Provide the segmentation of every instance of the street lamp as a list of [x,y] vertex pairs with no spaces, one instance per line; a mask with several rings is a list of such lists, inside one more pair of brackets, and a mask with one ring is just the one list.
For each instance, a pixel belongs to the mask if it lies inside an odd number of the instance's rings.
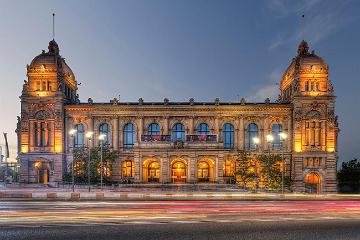
[[100,142],[101,152],[100,167],[100,171],[101,183],[101,191],[103,187],[103,151],[102,153],[103,149],[103,142],[106,136],[105,134],[100,134],[99,138]]
[[284,155],[285,141],[287,137],[287,134],[283,132],[279,133],[279,134],[282,145],[282,194],[284,194],[284,174],[285,168],[284,159]]
[[[257,191],[258,185],[257,173],[256,158],[255,160],[255,191]],[[260,142],[260,139],[257,137],[255,137],[252,139],[255,147],[255,150],[257,150],[257,147]]]
[[93,134],[93,132],[87,132],[86,135],[86,137],[88,141],[88,156],[89,154],[88,159],[87,167],[88,179],[88,190],[90,193],[91,188],[90,181],[90,169],[91,153],[91,142]]
[[[74,172],[74,157],[73,155],[72,166],[72,191],[74,192],[75,185]],[[73,147],[75,146],[74,137],[77,131],[76,129],[71,129],[69,132],[70,136],[73,140]]]
[[268,170],[268,183],[270,187],[270,161],[269,163],[270,159],[269,159],[271,154],[270,150],[271,152],[271,145],[274,139],[274,137],[270,134],[269,133],[266,137],[267,143],[268,143],[269,155],[268,162],[267,166]]

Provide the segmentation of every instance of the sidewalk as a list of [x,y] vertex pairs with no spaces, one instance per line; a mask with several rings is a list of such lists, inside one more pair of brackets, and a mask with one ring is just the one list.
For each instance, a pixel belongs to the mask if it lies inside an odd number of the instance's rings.
[[92,189],[90,193],[86,188],[80,189],[75,189],[75,192],[68,188],[4,188],[0,188],[0,201],[9,200],[95,200],[113,200],[115,201],[132,200],[195,200],[199,201],[202,200],[206,201],[213,200],[259,200],[263,201],[286,200],[353,200],[360,201],[360,194],[313,194],[291,193],[282,194],[280,193],[273,193],[257,192],[259,193],[248,192],[238,189],[230,189],[213,191],[211,190],[193,191],[183,190],[164,190],[157,188],[136,188],[128,187],[102,190],[100,189]]

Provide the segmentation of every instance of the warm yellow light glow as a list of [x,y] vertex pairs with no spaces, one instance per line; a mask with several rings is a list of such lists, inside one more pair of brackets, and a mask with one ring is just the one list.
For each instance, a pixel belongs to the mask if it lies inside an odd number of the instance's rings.
[[37,162],[34,164],[36,168],[39,168],[41,166],[41,162]]
[[23,153],[27,153],[28,151],[28,146],[26,145],[22,145],[21,148],[21,152]]
[[38,97],[44,97],[48,95],[48,92],[44,91],[37,91],[36,94]]
[[329,152],[334,152],[336,150],[332,147],[328,147],[327,150]]
[[253,140],[254,145],[255,144],[259,144],[260,143],[260,139],[258,137],[254,137]]
[[99,139],[99,140],[103,141],[105,139],[106,135],[104,134],[100,134]]
[[92,139],[93,133],[94,132],[87,132],[86,134],[86,138],[90,139],[91,137]]
[[269,143],[273,141],[274,140],[273,136],[269,134],[269,135],[266,136],[267,142]]
[[71,129],[69,132],[70,135],[73,136],[74,136],[77,131],[76,129]]
[[287,139],[287,134],[285,132],[281,132],[280,134],[279,132],[280,139],[283,140]]
[[57,153],[61,153],[62,151],[62,145],[60,144],[56,144],[55,147],[55,152]]
[[302,150],[301,142],[295,142],[295,152],[301,152]]

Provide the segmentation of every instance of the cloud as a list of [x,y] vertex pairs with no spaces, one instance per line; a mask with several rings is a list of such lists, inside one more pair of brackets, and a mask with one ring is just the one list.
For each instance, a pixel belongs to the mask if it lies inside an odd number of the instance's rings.
[[[298,18],[299,20],[298,24],[289,31],[279,33],[270,44],[269,49],[270,51],[288,44],[292,44],[295,42],[299,42],[304,38],[312,44],[316,44],[330,35],[335,33],[345,25],[351,21],[350,17],[345,14],[344,9],[349,2],[349,1],[336,2],[315,0],[302,0],[298,1],[276,0],[270,0],[268,6],[270,11],[274,16],[282,18]],[[305,18],[301,18],[301,14],[305,14]]]
[[265,101],[266,98],[270,98],[272,101],[276,100],[279,93],[279,88],[278,83],[279,83],[283,73],[281,69],[279,68],[275,68],[271,73],[267,75],[268,80],[269,80],[267,84],[259,88],[255,89],[253,94],[247,98],[249,102],[261,102]]

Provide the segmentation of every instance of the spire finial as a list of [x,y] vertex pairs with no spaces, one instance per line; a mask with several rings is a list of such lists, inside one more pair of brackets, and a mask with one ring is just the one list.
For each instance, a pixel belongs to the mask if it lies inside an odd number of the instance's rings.
[[53,27],[52,31],[53,29],[53,35],[52,33],[53,37],[53,41],[54,40],[55,34],[55,13],[52,14],[53,18]]

